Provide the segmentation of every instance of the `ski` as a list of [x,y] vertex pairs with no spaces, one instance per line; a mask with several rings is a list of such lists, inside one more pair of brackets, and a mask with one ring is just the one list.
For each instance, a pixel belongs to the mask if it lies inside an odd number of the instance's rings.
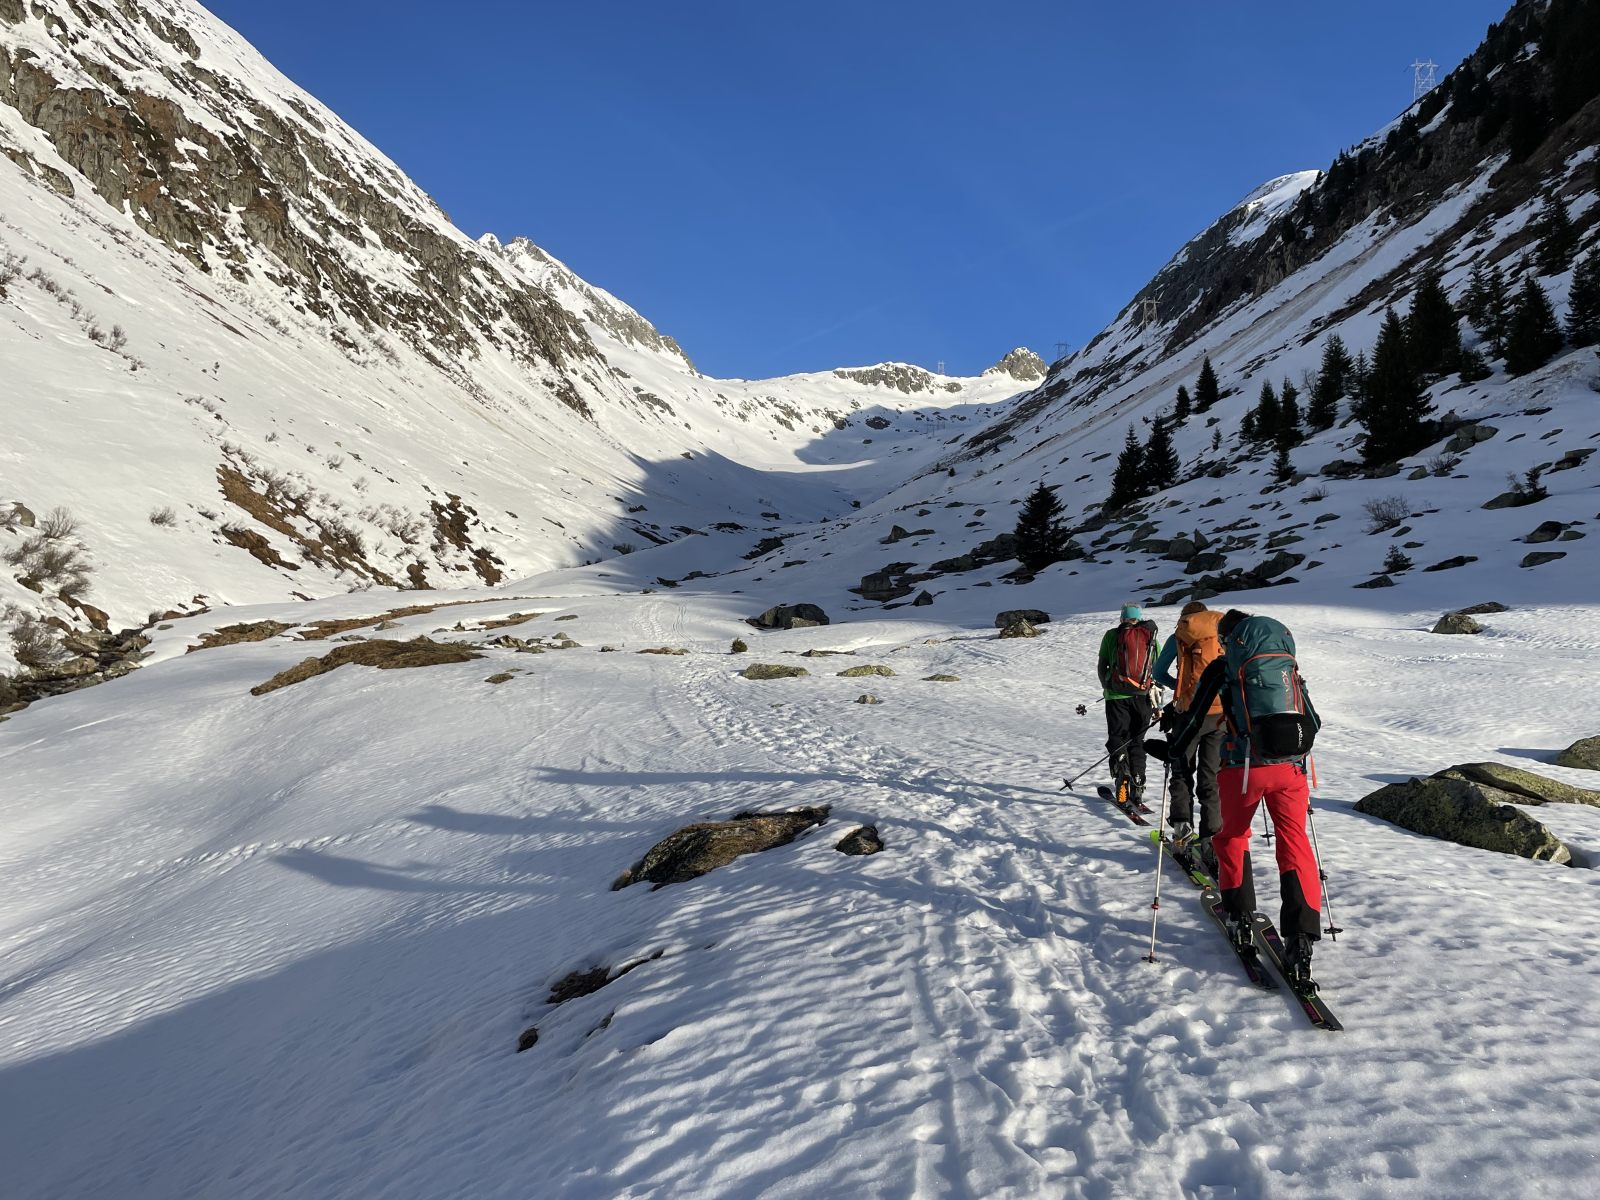
[[1196,886],[1202,888],[1215,887],[1215,882],[1193,854],[1189,846],[1175,843],[1170,835],[1162,834],[1152,831],[1150,837],[1154,840],[1159,840],[1165,849],[1166,854]]
[[1105,785],[1097,785],[1096,790],[1098,797],[1114,804],[1135,824],[1145,826],[1149,824],[1131,801],[1125,804],[1118,801],[1113,789]]
[[[1280,935],[1270,920],[1260,912],[1253,915],[1254,934],[1264,947],[1276,971],[1288,983],[1288,976],[1284,965],[1285,949]],[[1315,1027],[1331,1031],[1339,1031],[1344,1028],[1316,991],[1303,992],[1290,985],[1289,990],[1295,997],[1307,1018]]]
[[1252,985],[1263,990],[1276,990],[1279,986],[1277,981],[1265,968],[1254,949],[1241,951],[1234,947],[1231,938],[1227,937],[1228,932],[1224,904],[1221,894],[1212,885],[1202,888],[1201,900],[1207,912],[1216,924],[1243,967]]

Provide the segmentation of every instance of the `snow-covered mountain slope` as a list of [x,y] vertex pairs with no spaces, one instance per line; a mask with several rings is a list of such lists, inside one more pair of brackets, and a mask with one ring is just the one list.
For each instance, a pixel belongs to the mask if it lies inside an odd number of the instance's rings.
[[[980,421],[1023,385],[1012,371],[936,381],[914,394],[870,373],[819,373],[768,381],[720,381],[700,376],[671,338],[525,240],[468,239],[386,159],[195,4],[164,0],[108,8],[49,1],[0,8],[0,352],[6,363],[0,498],[40,517],[69,508],[90,568],[61,601],[62,578],[0,570],[0,602],[65,624],[94,619],[141,625],[150,612],[392,585],[441,587],[592,560],[720,522],[750,527],[826,517],[911,471],[938,442],[925,431]],[[14,523],[5,550],[18,553],[31,528]]]

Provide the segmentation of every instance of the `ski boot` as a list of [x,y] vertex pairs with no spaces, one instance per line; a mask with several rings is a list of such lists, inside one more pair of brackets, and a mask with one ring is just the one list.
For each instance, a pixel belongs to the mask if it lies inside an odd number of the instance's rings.
[[1254,940],[1252,923],[1248,918],[1239,919],[1229,916],[1225,923],[1227,936],[1235,951],[1242,956],[1254,959],[1259,956]]
[[1174,845],[1180,848],[1187,848],[1194,839],[1194,828],[1191,821],[1174,821],[1171,826],[1171,838]]
[[1214,880],[1218,877],[1218,866],[1215,853],[1210,836],[1203,836],[1196,839],[1191,848],[1191,852],[1196,863]]
[[1130,797],[1134,809],[1141,814],[1149,814],[1152,810],[1144,803],[1145,779],[1141,776],[1132,779],[1130,783]]
[[1312,942],[1304,937],[1294,937],[1286,942],[1284,954],[1284,971],[1287,982],[1296,993],[1303,996],[1316,995],[1318,985],[1311,974]]

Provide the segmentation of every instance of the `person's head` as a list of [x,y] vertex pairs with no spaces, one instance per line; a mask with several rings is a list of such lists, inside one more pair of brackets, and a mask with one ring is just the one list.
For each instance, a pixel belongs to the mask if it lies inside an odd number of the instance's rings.
[[1234,629],[1252,614],[1236,609],[1229,609],[1218,622],[1218,636],[1224,639],[1229,638]]
[[1123,623],[1137,622],[1142,619],[1142,610],[1139,605],[1131,602],[1122,605],[1120,618]]
[[1182,617],[1186,617],[1208,610],[1206,605],[1203,601],[1195,600],[1187,603],[1182,609],[1180,615]]

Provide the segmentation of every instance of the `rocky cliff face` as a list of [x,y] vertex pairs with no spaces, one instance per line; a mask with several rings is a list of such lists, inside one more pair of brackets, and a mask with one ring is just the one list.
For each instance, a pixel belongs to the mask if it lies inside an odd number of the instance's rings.
[[998,362],[986,370],[985,374],[1004,374],[1021,382],[1034,382],[1044,378],[1047,371],[1046,365],[1041,357],[1026,347],[1018,347],[1009,352]]

